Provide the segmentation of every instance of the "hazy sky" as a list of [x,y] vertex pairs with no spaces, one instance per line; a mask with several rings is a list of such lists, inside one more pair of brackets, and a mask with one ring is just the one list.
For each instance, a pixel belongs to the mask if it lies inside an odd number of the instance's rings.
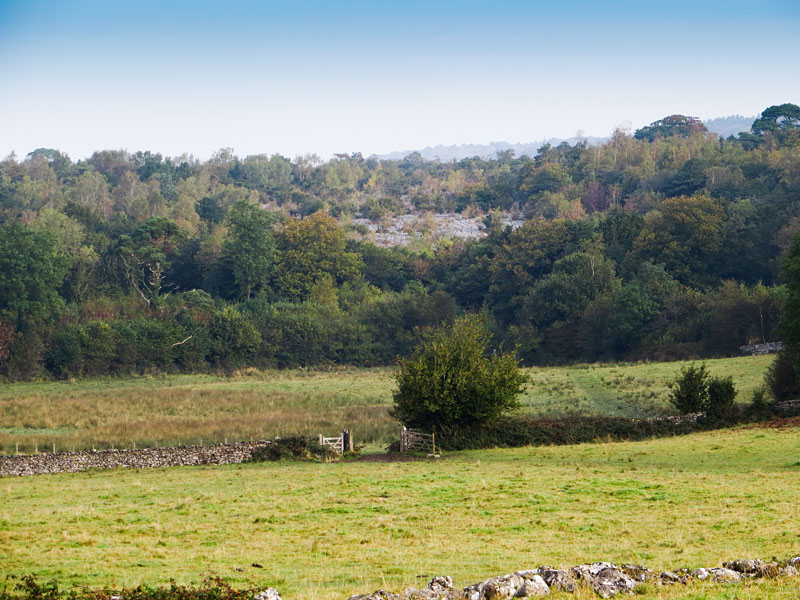
[[380,153],[439,144],[523,142],[582,134],[604,136],[623,123],[636,128],[672,113],[708,118],[733,114],[754,115],[773,103],[800,102],[800,0],[519,1],[324,1],[320,2],[117,0],[0,0],[0,156],[15,150],[20,158],[37,147],[58,148],[78,160],[99,149],[151,150],[174,156],[187,152],[204,159],[221,147],[233,147],[237,154],[280,153],[287,156],[315,152],[326,158],[334,152]]

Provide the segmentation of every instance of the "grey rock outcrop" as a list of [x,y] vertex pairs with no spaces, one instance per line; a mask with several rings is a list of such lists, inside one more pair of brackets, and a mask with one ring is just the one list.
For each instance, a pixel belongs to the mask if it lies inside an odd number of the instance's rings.
[[275,588],[270,587],[260,592],[255,596],[254,600],[282,600],[278,592]]
[[757,559],[738,559],[730,562],[723,562],[723,567],[737,572],[743,574],[763,574],[767,566],[764,561]]
[[586,582],[597,594],[603,598],[610,598],[620,593],[624,593],[631,592],[637,585],[635,581],[621,570],[615,564],[604,562],[575,566],[570,570],[573,576]]
[[534,570],[526,570],[507,575],[491,578],[463,589],[467,600],[509,600],[513,598],[527,598],[550,594],[550,589],[538,572]]
[[448,576],[434,577],[425,589],[407,588],[402,593],[392,593],[381,590],[369,594],[353,596],[349,600],[462,600],[464,597],[463,591],[454,589],[452,578]]
[[560,591],[571,593],[575,591],[576,587],[575,581],[571,576],[568,571],[561,569],[557,569],[547,566],[539,567],[538,573],[551,590]]
[[671,571],[664,571],[659,576],[659,581],[664,584],[668,584],[687,583],[687,578],[679,575]]
[[[710,577],[717,582],[726,582],[741,581],[741,574],[731,569],[723,567],[713,567],[715,568],[701,569],[695,571],[705,571],[705,577],[695,577],[698,579],[706,579]],[[695,576],[693,571],[692,575]]]
[[359,595],[351,596],[349,600],[401,600],[401,595],[388,592],[382,590],[378,590],[370,594],[363,594]]
[[453,579],[449,576],[438,576],[440,577],[435,577],[430,581],[428,585],[428,589],[434,592],[441,593],[449,593],[453,588]]
[[523,577],[523,582],[521,587],[517,591],[516,598],[527,598],[541,596],[550,594],[550,590],[549,586],[541,575],[537,571],[531,570],[517,572],[517,574]]
[[[353,596],[349,600],[511,600],[515,598],[530,598],[547,595],[552,591],[572,593],[577,591],[577,579],[606,600],[620,594],[631,594],[637,586],[649,583],[659,585],[689,584],[692,580],[709,581],[724,583],[737,582],[745,578],[773,577],[780,576],[794,577],[799,575],[800,557],[796,557],[788,561],[768,563],[758,559],[739,559],[724,563],[723,567],[698,568],[691,571],[685,568],[658,573],[640,565],[626,564],[618,566],[609,562],[599,562],[575,566],[567,570],[546,566],[542,566],[535,570],[523,570],[501,576],[493,577],[461,589],[454,588],[451,577],[434,577],[425,589],[408,588],[399,594],[380,590],[369,594]],[[258,598],[255,600],[280,600],[271,598]]]
[[658,580],[659,576],[657,573],[641,565],[628,564],[624,564],[619,567],[623,573],[638,583],[644,583]]

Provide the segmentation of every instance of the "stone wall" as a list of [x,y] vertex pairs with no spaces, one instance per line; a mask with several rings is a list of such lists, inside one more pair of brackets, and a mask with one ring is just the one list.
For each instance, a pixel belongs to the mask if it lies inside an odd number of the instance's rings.
[[[353,596],[349,600],[513,600],[517,598],[530,598],[548,595],[552,592],[575,593],[581,588],[595,592],[597,596],[607,599],[619,594],[626,595],[633,594],[638,587],[647,584],[654,586],[688,585],[696,581],[710,581],[730,584],[753,578],[798,577],[799,556],[786,561],[767,563],[758,559],[740,559],[723,563],[722,567],[712,567],[660,572],[653,571],[644,566],[629,564],[617,565],[607,562],[601,562],[579,565],[566,569],[559,569],[548,566],[518,571],[512,574],[494,577],[461,589],[454,587],[452,578],[448,576],[434,577],[424,589],[411,588],[397,593],[380,590],[373,593]],[[582,593],[580,597],[587,598],[588,594]]]
[[0,477],[32,475],[82,471],[89,469],[146,468],[211,464],[230,464],[241,463],[249,459],[255,449],[264,448],[270,441],[257,441],[197,446],[184,446],[165,448],[154,448],[131,450],[111,450],[53,453],[46,453],[30,455],[0,456]]
[[740,346],[740,352],[745,355],[759,355],[775,353],[782,351],[784,346],[783,346],[782,342],[771,342],[767,343],[763,343],[745,346]]
[[774,412],[778,415],[784,417],[790,417],[800,415],[800,399],[794,399],[781,402],[775,404]]

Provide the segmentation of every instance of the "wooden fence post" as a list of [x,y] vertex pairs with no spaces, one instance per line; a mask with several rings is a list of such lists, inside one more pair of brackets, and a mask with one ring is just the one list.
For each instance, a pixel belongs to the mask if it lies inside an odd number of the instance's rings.
[[352,436],[348,428],[342,431],[342,452],[353,452],[354,446]]

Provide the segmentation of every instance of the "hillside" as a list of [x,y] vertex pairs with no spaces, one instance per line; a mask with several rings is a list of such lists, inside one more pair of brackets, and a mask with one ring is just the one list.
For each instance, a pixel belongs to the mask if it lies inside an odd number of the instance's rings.
[[229,372],[249,367],[385,366],[408,354],[426,332],[467,312],[483,312],[496,346],[516,347],[526,365],[625,360],[668,360],[736,356],[743,345],[778,341],[783,296],[781,265],[800,227],[797,168],[800,107],[783,103],[767,108],[749,132],[722,140],[695,117],[671,114],[631,133],[618,130],[605,142],[546,145],[533,157],[502,153],[496,157],[443,162],[412,154],[398,161],[355,154],[322,161],[313,156],[237,155],[225,148],[206,161],[151,153],[101,150],[78,162],[54,148],[39,148],[21,160],[11,156],[0,162],[0,377],[10,380],[169,372]]

